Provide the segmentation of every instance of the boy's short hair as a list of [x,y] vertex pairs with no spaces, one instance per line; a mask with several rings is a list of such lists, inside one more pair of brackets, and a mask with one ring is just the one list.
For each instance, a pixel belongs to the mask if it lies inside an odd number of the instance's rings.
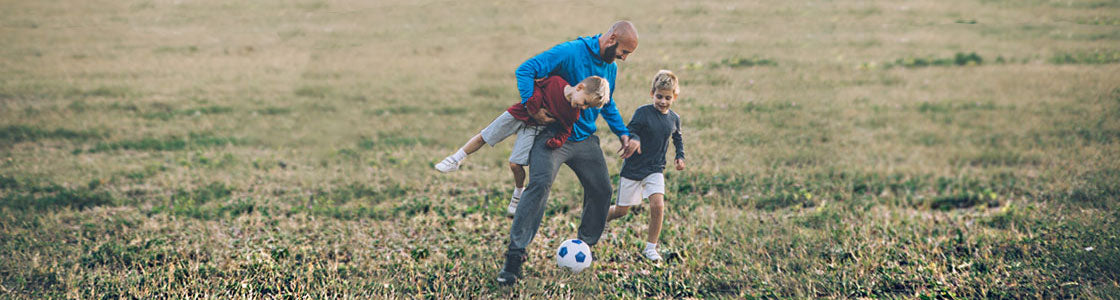
[[660,70],[654,77],[652,82],[651,93],[653,93],[659,90],[671,90],[675,94],[679,94],[679,84],[677,76],[669,70]]
[[608,102],[610,101],[610,90],[609,83],[604,78],[597,76],[589,76],[579,83],[584,84],[584,92],[588,97],[586,103],[590,106],[600,108]]

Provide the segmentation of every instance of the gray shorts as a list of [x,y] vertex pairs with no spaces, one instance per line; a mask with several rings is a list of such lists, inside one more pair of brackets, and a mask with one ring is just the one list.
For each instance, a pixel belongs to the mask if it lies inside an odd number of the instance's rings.
[[523,165],[528,165],[530,151],[533,145],[534,139],[540,131],[542,126],[533,126],[527,125],[522,121],[515,118],[507,111],[500,115],[485,128],[481,131],[481,135],[484,142],[492,147],[494,146],[513,134],[517,135],[509,161],[516,164]]

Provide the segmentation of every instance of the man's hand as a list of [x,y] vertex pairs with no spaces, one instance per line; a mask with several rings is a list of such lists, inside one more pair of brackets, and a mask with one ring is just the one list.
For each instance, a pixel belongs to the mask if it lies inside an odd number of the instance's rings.
[[546,124],[555,122],[557,120],[544,108],[542,108],[537,111],[537,113],[531,116],[541,124]]
[[631,156],[636,153],[641,155],[640,141],[632,139],[628,136],[620,136],[621,144],[621,148],[616,152],[620,154],[620,158],[625,159]]
[[677,159],[675,160],[676,166],[676,170],[681,171],[679,170],[684,170],[685,166],[685,161],[682,159]]

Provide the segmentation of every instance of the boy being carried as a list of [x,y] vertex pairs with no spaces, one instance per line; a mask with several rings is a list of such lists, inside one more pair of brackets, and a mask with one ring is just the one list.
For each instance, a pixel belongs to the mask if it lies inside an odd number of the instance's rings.
[[524,189],[525,173],[523,166],[528,164],[529,152],[532,147],[533,141],[544,125],[551,124],[557,128],[558,135],[548,140],[547,145],[551,148],[560,148],[571,134],[573,125],[579,117],[581,111],[589,107],[602,107],[609,99],[609,85],[603,77],[589,76],[574,87],[560,77],[552,76],[535,82],[534,93],[525,103],[518,103],[511,106],[479,133],[474,136],[455,153],[447,157],[434,167],[443,173],[455,171],[467,156],[480,149],[483,144],[493,146],[516,133],[517,137],[509,160],[514,179],[515,188],[507,212],[511,215],[515,213],[518,202]]
[[656,261],[661,259],[657,246],[664,213],[664,180],[663,171],[666,164],[665,158],[669,139],[672,138],[676,154],[675,164],[678,171],[685,168],[683,143],[680,125],[680,117],[669,109],[678,98],[679,86],[677,77],[671,71],[661,70],[654,77],[651,90],[651,104],[637,108],[628,125],[632,137],[641,141],[640,149],[637,154],[625,159],[620,173],[619,194],[617,205],[611,206],[608,215],[608,221],[618,218],[626,214],[631,206],[638,205],[646,198],[650,199],[650,215],[646,248],[642,253],[646,258]]

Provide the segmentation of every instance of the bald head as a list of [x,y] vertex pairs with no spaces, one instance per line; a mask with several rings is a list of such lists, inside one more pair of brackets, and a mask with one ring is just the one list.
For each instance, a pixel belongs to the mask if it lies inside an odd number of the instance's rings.
[[600,38],[600,55],[603,61],[610,63],[617,59],[625,61],[629,54],[633,53],[636,49],[638,45],[638,34],[632,22],[623,20],[615,22]]
[[633,24],[629,21],[622,20],[614,23],[607,31],[606,36],[615,35],[617,39],[625,41],[632,41],[637,44],[638,38],[638,34]]

